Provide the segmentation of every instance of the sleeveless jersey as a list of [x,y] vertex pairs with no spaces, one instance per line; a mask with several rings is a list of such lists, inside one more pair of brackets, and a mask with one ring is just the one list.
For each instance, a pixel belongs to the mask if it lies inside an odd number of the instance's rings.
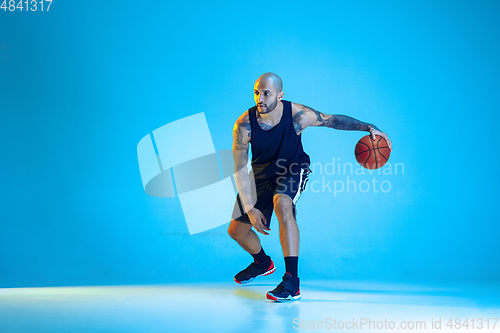
[[308,167],[310,163],[310,157],[304,152],[301,140],[301,135],[297,135],[293,126],[292,109],[291,102],[282,100],[283,106],[283,113],[280,121],[276,126],[269,130],[263,130],[257,122],[257,107],[255,106],[248,110],[251,129],[251,135],[252,169],[254,174],[255,180],[263,180],[282,175],[287,171],[292,163],[298,164],[298,167]]

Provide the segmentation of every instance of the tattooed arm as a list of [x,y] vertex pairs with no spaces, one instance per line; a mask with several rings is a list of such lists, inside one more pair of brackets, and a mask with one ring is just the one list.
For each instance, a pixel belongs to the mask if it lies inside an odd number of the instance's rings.
[[383,137],[387,141],[390,148],[392,151],[392,145],[386,134],[381,131],[373,124],[363,122],[351,117],[343,115],[332,115],[324,114],[312,108],[300,104],[292,103],[292,108],[293,120],[295,131],[299,134],[308,126],[328,127],[340,130],[348,130],[367,131],[371,134],[373,139],[378,135]]
[[251,193],[251,182],[247,167],[249,144],[251,136],[251,132],[248,112],[247,110],[236,122],[233,129],[233,154],[235,165],[235,179],[241,201],[245,211],[247,213],[251,223],[257,231],[263,234],[268,235],[268,233],[264,230],[271,230],[265,226],[267,222],[263,214],[259,210],[255,208]]

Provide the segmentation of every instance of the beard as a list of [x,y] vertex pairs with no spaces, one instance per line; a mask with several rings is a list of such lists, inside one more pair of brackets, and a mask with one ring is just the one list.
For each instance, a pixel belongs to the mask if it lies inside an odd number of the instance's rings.
[[267,105],[265,111],[259,111],[259,114],[266,114],[272,112],[277,106],[278,102],[277,97],[276,97],[274,102],[270,103],[272,104],[268,106]]

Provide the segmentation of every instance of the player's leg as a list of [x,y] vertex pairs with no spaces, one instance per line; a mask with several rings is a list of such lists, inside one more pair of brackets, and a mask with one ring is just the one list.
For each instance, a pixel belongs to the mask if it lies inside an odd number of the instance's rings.
[[307,182],[308,169],[301,169],[298,173],[293,170],[286,175],[277,180],[278,183],[273,200],[274,202],[274,209],[279,222],[280,234],[280,239],[285,259],[286,272],[283,277],[283,281],[273,290],[267,293],[266,298],[277,301],[287,301],[300,299],[300,280],[298,277],[299,231],[295,216],[295,204],[303,191]]
[[[228,233],[242,248],[253,256],[256,261],[260,263],[266,260],[267,258],[262,250],[259,238],[253,230],[248,216],[245,212],[239,196],[238,194],[234,207],[230,225],[229,224]],[[262,193],[257,192],[258,198],[256,206],[263,214],[267,220],[269,225],[272,213],[273,204],[272,199],[273,193],[267,194],[260,192]],[[262,186],[257,186],[257,190],[264,188]]]
[[252,229],[252,225],[247,223],[240,222],[232,219],[228,229],[229,236],[235,240],[243,249],[251,254],[257,254],[261,250],[261,246],[259,238],[256,234]]
[[[230,236],[237,241],[240,246],[252,256],[254,260],[248,267],[237,274],[234,278],[235,282],[242,284],[250,282],[259,276],[269,275],[275,271],[274,264],[269,256],[264,251],[261,246],[259,238],[253,230],[248,216],[244,211],[241,201],[238,194],[228,232]],[[256,206],[264,215],[269,223],[272,215],[272,197],[273,193],[270,193],[269,197],[261,190],[259,193],[259,189],[265,189],[265,184],[261,186],[257,186],[257,202]]]
[[274,210],[279,222],[279,226],[280,240],[284,256],[288,257],[292,256],[297,257],[299,252],[299,230],[293,212],[294,209],[292,199],[288,195],[279,193],[274,196]]
[[237,274],[234,278],[235,282],[242,284],[248,283],[254,280],[256,277],[268,275],[274,272],[275,270],[274,264],[269,256],[267,256],[261,246],[259,238],[253,230],[251,224],[238,221],[232,220],[228,229],[229,235],[246,251],[251,254],[254,260],[248,267]]
[[297,275],[299,244],[299,230],[293,212],[294,209],[292,199],[286,194],[276,194],[274,197],[274,209],[279,222],[280,236],[280,240],[284,255],[286,270],[283,280],[275,289],[267,293],[266,298],[277,301],[287,301],[300,299],[300,281]]

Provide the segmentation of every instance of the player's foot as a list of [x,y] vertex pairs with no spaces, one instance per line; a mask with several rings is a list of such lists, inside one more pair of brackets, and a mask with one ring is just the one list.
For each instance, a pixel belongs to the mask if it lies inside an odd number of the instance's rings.
[[268,299],[280,302],[297,300],[301,298],[299,285],[301,280],[297,277],[293,277],[288,271],[283,277],[283,281],[273,290],[266,294],[267,299]]
[[269,275],[275,271],[275,267],[273,261],[269,258],[268,260],[259,264],[255,262],[255,261],[251,264],[245,269],[238,273],[234,278],[235,282],[240,284],[244,284],[249,283],[255,279],[255,277]]

